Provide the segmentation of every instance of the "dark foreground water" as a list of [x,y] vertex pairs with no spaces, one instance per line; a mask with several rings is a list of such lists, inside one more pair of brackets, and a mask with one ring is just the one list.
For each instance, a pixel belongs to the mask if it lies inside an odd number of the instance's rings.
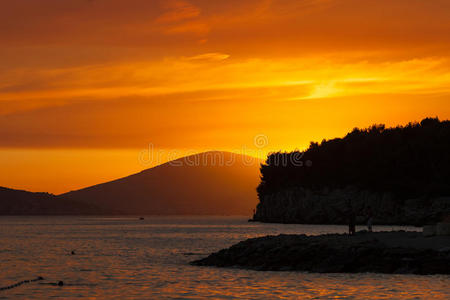
[[[229,246],[246,238],[284,233],[296,233],[317,234],[346,232],[346,226],[291,225],[248,223],[244,217],[146,217],[144,221],[137,218],[49,217],[0,217],[0,288],[23,280],[42,276],[46,280],[25,284],[9,290],[0,291],[0,299],[76,299],[80,298],[97,299],[196,299],[211,298],[272,299],[276,298],[323,299],[450,299],[450,276],[383,275],[379,274],[312,274],[292,272],[263,272],[190,266],[188,262]],[[416,228],[397,227],[374,228],[379,230],[404,229],[412,231]],[[51,284],[61,280],[66,284],[62,288]],[[70,255],[73,249],[76,255]]]

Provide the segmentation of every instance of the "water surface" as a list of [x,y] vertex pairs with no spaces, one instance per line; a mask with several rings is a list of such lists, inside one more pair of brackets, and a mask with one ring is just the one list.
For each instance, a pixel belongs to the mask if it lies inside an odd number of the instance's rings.
[[[344,226],[314,225],[293,225],[248,223],[245,217],[145,217],[145,221],[137,218],[72,217],[0,217],[0,287],[40,276],[45,277],[44,281],[26,284],[10,290],[0,291],[0,299],[43,299],[52,298],[75,299],[83,298],[130,299],[191,299],[214,298],[271,299],[275,298],[326,299],[332,298],[343,299],[450,299],[450,276],[385,275],[381,274],[311,274],[296,272],[261,272],[238,269],[225,269],[191,266],[187,263],[247,238],[268,235],[303,233],[313,235],[328,233],[343,233],[348,229]],[[416,227],[374,227],[378,230],[418,230]],[[62,288],[51,284],[61,280],[66,284]]]

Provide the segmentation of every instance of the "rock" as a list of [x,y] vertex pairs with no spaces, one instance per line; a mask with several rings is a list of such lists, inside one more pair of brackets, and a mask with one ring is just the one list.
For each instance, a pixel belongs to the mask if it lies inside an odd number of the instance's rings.
[[369,205],[374,213],[374,224],[409,225],[421,226],[427,223],[440,221],[446,216],[450,215],[450,197],[424,198],[407,199],[403,201],[395,198],[392,193],[384,192],[374,192],[360,189],[350,186],[343,188],[326,188],[314,190],[298,187],[287,188],[271,194],[261,195],[252,221],[275,223],[331,224],[347,224],[347,218],[348,200],[351,200],[352,206],[357,214],[357,222],[361,224],[366,222],[365,210]]
[[436,235],[444,236],[445,235],[450,235],[450,223],[438,223],[436,226]]
[[423,227],[423,236],[428,237],[436,235],[436,226],[434,225],[426,225],[424,226]]
[[443,210],[448,211],[450,208],[450,197],[437,197],[439,198],[435,198],[432,203],[432,209],[437,210]]
[[[421,234],[416,232],[384,232],[382,233],[360,234],[350,237],[346,235],[332,234],[319,236],[289,235],[270,236],[245,240],[231,247],[212,254],[205,258],[193,262],[190,264],[201,266],[234,267],[246,268],[255,270],[298,271],[325,273],[357,273],[361,272],[431,274],[450,274],[450,240],[437,237],[423,238]],[[407,246],[398,246],[399,242]]]

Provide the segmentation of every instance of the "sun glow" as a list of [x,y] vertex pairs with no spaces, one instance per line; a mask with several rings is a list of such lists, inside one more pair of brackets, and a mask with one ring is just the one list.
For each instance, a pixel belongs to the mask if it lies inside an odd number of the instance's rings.
[[[91,177],[104,178],[111,169],[102,159],[93,160],[87,153],[100,158],[99,150],[108,158],[118,152],[137,153],[151,143],[161,149],[213,150],[233,150],[251,147],[254,135],[268,135],[270,143],[262,150],[266,152],[307,147],[310,141],[341,136],[356,126],[365,127],[373,123],[402,124],[429,116],[450,118],[450,14],[450,2],[442,0],[430,1],[344,1],[201,1],[74,1],[78,4],[51,0],[33,1],[5,1],[0,14],[0,111],[0,147],[4,161],[14,161],[19,168],[0,173],[0,184],[17,186],[21,174],[30,173],[13,151],[32,151],[34,160],[58,165],[47,151],[86,151],[86,159],[104,175],[95,174]],[[73,176],[81,180],[85,175],[68,159],[63,167],[77,169]],[[130,160],[128,155],[117,155],[118,165],[123,166]],[[59,190],[60,181],[54,179],[54,190]],[[36,184],[27,187],[40,190],[36,173]]]

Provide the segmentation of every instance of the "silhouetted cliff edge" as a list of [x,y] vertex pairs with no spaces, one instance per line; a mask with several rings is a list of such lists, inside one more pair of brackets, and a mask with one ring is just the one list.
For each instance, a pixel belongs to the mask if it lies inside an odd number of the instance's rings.
[[265,163],[261,167],[261,182],[258,188],[259,203],[254,217],[254,221],[288,223],[343,224],[347,222],[346,212],[350,202],[358,216],[358,222],[364,221],[364,212],[370,206],[374,213],[374,222],[380,224],[408,224],[419,225],[438,221],[450,214],[450,122],[431,118],[427,118],[418,123],[411,123],[403,127],[387,128],[383,125],[374,125],[366,129],[355,129],[344,137],[312,144],[305,152],[275,153],[269,155]]

